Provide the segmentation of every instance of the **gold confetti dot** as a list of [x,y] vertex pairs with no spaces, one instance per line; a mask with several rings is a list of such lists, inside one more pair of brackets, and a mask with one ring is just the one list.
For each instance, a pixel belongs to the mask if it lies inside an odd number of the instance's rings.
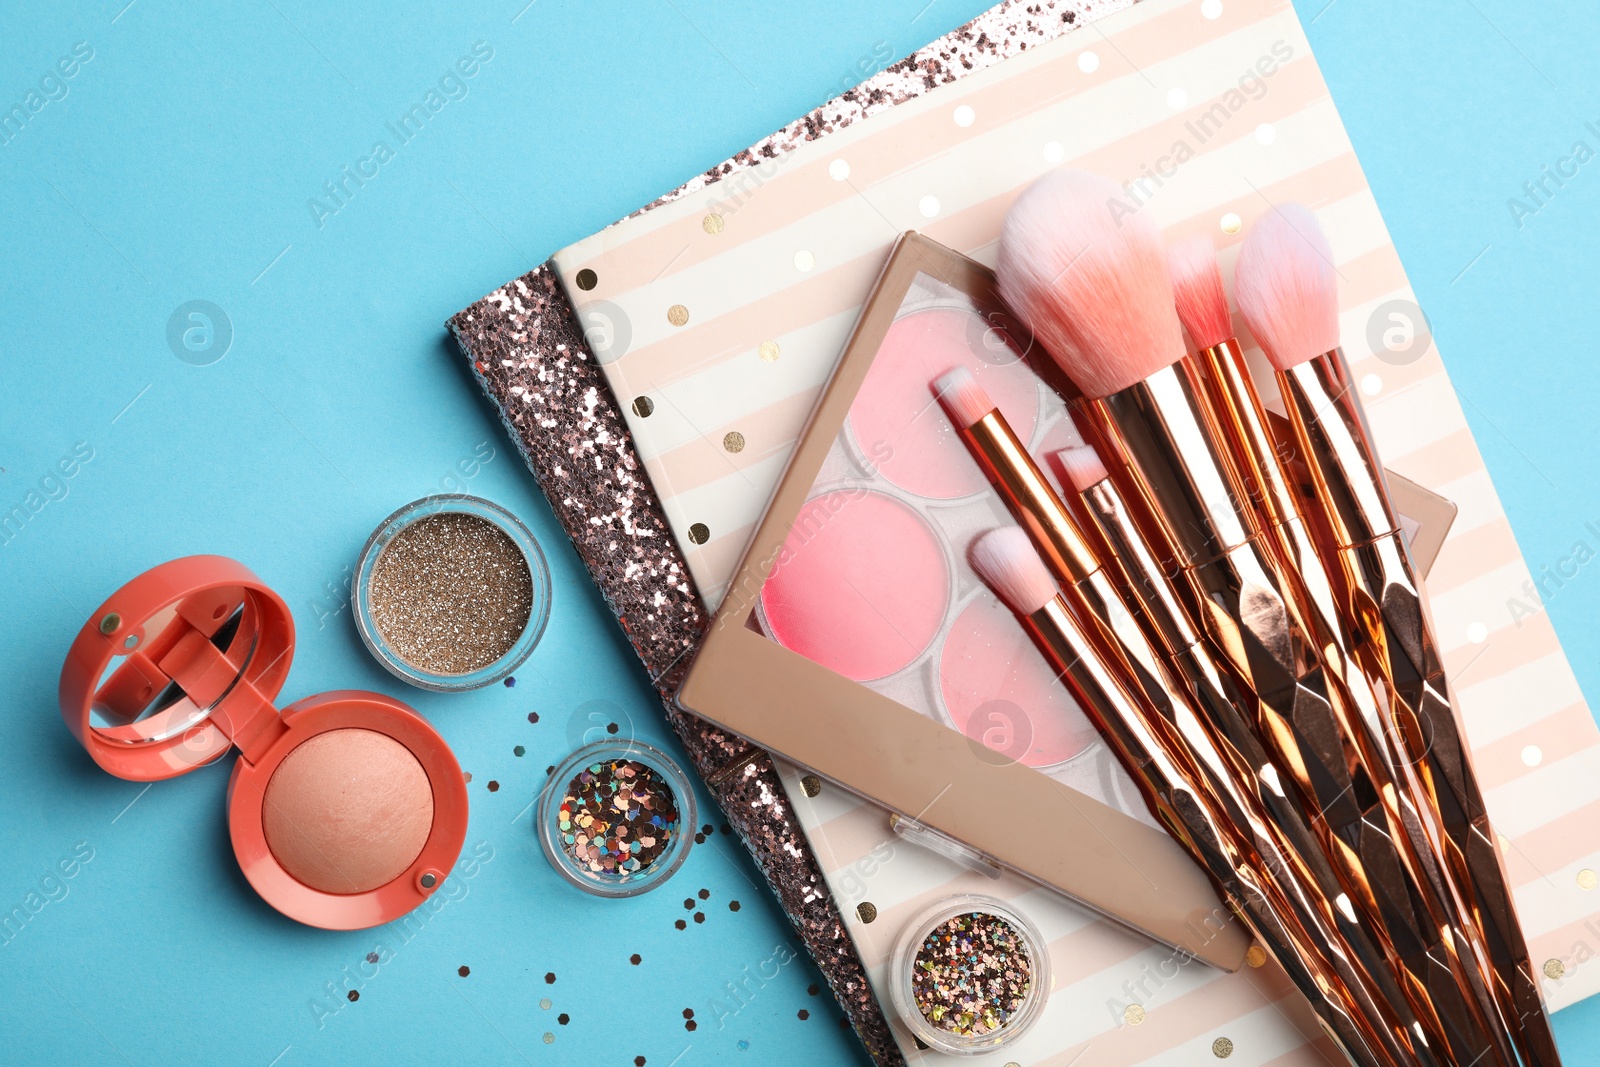
[[550,1010],[552,1006],[552,1001],[548,998],[542,998],[539,1003],[542,1010]]
[[668,309],[667,316],[668,320],[673,326],[680,327],[686,324],[689,319],[689,310],[683,305],[679,304],[675,304]]
[[550,1032],[545,1032],[543,1035],[543,1041],[547,1044],[552,1044],[555,1039],[555,1035]]
[[1124,1011],[1123,1016],[1125,1023],[1134,1026],[1140,1025],[1146,1019],[1146,1010],[1142,1005],[1135,1003],[1127,1006]]
[[653,413],[654,407],[653,401],[649,397],[641,395],[635,398],[632,405],[632,409],[637,416],[641,417],[648,417]]
[[1232,1040],[1226,1037],[1219,1037],[1212,1043],[1212,1052],[1215,1057],[1219,1059],[1225,1059],[1231,1056],[1234,1051],[1234,1044]]
[[737,431],[730,431],[723,437],[723,447],[730,453],[736,453],[741,452],[744,448],[746,443],[744,435]]
[[1252,945],[1247,951],[1245,958],[1245,962],[1252,968],[1261,968],[1267,961],[1267,954],[1261,946],[1257,945]]
[[779,358],[780,350],[778,343],[770,340],[761,343],[758,350],[761,359],[766,362],[774,362]]
[[591,291],[596,287],[598,279],[596,273],[592,269],[584,268],[577,272],[575,280],[579,289],[583,291]]
[[1582,869],[1577,876],[1577,882],[1581,889],[1586,890],[1593,890],[1600,882],[1600,878],[1593,869]]
[[705,543],[709,540],[710,534],[708,526],[703,523],[693,523],[689,529],[689,538],[693,544],[700,545]]
[[801,780],[801,787],[806,796],[811,797],[815,797],[820,794],[821,788],[821,781],[819,777],[815,775],[805,775]]
[[1566,969],[1564,963],[1558,959],[1548,959],[1543,966],[1543,972],[1549,978],[1555,980],[1560,979],[1564,976]]
[[702,221],[702,228],[707,234],[714,235],[720,233],[724,228],[724,218],[720,214],[714,213],[710,213],[705,216]]
[[857,905],[856,912],[861,922],[868,924],[872,923],[878,917],[878,911],[875,905],[869,901],[864,901]]

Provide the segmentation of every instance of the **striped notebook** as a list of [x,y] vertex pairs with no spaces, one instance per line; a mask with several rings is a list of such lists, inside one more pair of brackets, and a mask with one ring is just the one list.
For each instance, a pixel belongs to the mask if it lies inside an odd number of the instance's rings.
[[[700,589],[715,608],[895,236],[911,228],[991,265],[1000,224],[1015,194],[1046,170],[1068,163],[1125,181],[1122,211],[1146,213],[1173,236],[1209,233],[1221,245],[1227,274],[1248,224],[1278,201],[1302,201],[1316,210],[1333,241],[1340,271],[1344,338],[1387,466],[1456,502],[1461,510],[1427,582],[1442,647],[1548,1003],[1555,1010],[1600,990],[1600,962],[1589,962],[1600,927],[1600,737],[1545,614],[1506,608],[1530,577],[1437,351],[1429,340],[1399,259],[1289,0],[1148,0],[1095,6],[1108,16],[925,91],[824,134],[790,138],[773,156],[739,159],[720,183],[698,184],[558,253],[554,260],[633,432],[637,447]],[[1247,1063],[1324,1063],[1313,1023],[1269,967],[1228,975],[1191,963],[1021,879],[992,882],[895,838],[882,811],[795,772],[785,782],[879,992],[900,921],[939,896],[980,889],[1019,901],[1049,937],[1056,980],[1046,1021],[1003,1051],[971,1062],[1068,1065],[1093,1046],[1095,1064],[1192,1063],[1213,1055]],[[940,1061],[903,1037],[911,1062]]]

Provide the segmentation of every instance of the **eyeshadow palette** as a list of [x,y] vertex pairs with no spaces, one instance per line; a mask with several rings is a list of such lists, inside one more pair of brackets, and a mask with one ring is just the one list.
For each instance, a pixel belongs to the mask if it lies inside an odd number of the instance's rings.
[[988,269],[914,232],[899,240],[679,695],[680,705],[776,751],[999,863],[1231,970],[1240,964],[1247,942],[1242,930],[1205,917],[1225,914],[1203,875],[1151,816],[1135,786],[1028,637],[968,566],[966,548],[980,533],[1011,521],[936,400],[930,383],[957,365],[973,371],[1038,456],[1080,443],[1060,393],[1036,374],[1028,340],[1001,308]]

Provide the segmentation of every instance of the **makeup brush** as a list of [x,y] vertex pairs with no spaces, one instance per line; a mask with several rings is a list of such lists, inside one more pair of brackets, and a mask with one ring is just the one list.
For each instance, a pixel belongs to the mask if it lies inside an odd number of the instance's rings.
[[1559,1060],[1464,737],[1451,706],[1442,663],[1384,473],[1340,347],[1337,285],[1331,250],[1313,213],[1298,205],[1285,205],[1259,221],[1246,239],[1237,267],[1236,286],[1240,309],[1275,370],[1296,446],[1312,471],[1317,515],[1312,527],[1346,602],[1347,614],[1379,653],[1380,665],[1415,722],[1397,723],[1391,734],[1406,743],[1430,803],[1443,825],[1446,870],[1471,905],[1494,969],[1496,998],[1527,1064],[1556,1064]]
[[[1405,1063],[1434,1063],[1425,1044],[1418,1047],[1415,1020],[1372,933],[1354,915],[1328,911],[1328,903],[1343,892],[1321,849],[1303,809],[1287,798],[1276,771],[1238,709],[1250,702],[1237,699],[1228,674],[1219,669],[1186,621],[1136,533],[1114,551],[1093,547],[985,390],[967,368],[957,367],[938,377],[931,385],[974,459],[1013,515],[1064,591],[1062,595],[1080,620],[1097,622],[1124,658],[1151,724],[1162,720],[1191,760],[1229,825],[1241,830],[1240,855],[1271,857],[1266,869],[1277,874],[1280,905],[1291,908],[1292,921],[1336,948],[1329,962],[1369,1025],[1379,1028],[1363,1039]],[[1122,598],[1108,571],[1125,572],[1114,560],[1143,552],[1146,603]],[[1220,726],[1225,741],[1220,745],[1197,706]],[[1098,469],[1105,476],[1092,449],[1080,449]],[[1141,617],[1145,613],[1161,617],[1153,624]]]
[[1293,859],[1278,852],[1260,818],[1246,808],[1228,805],[1226,795],[1199,785],[1203,775],[1194,757],[1210,763],[1214,774],[1222,771],[1222,756],[1205,744],[1199,723],[1190,721],[1186,732],[1203,746],[1191,753],[1172,724],[1139,700],[1126,672],[1126,663],[1109,644],[1110,634],[1090,621],[1080,625],[1024,529],[1009,527],[991,531],[974,542],[968,555],[975,571],[1011,608],[1026,631],[1116,751],[1157,816],[1213,878],[1224,897],[1262,945],[1281,965],[1353,1063],[1367,1067],[1437,1062],[1427,1057],[1412,1059],[1409,1047],[1384,1026],[1383,1011],[1337,950],[1341,940],[1333,922],[1284,875],[1293,870]]
[[1234,336],[1223,279],[1211,238],[1198,237],[1176,242],[1168,247],[1168,263],[1178,315],[1198,351],[1187,359],[1196,364],[1203,384],[1201,400],[1228,446],[1237,479],[1256,521],[1274,540],[1283,560],[1282,577],[1293,586],[1291,596],[1313,616],[1314,631],[1325,642],[1324,657],[1330,670],[1339,670],[1345,687],[1374,737],[1385,728],[1380,704],[1387,687],[1368,678],[1354,652],[1354,644],[1365,636],[1352,632],[1342,612],[1323,561],[1300,514],[1297,495],[1268,426],[1267,415],[1240,345]]
[[[1254,795],[1289,856],[1299,863],[1297,873],[1304,884],[1314,886],[1323,901],[1335,901],[1346,894],[1336,870],[1322,851],[1315,827],[1316,813],[1307,811],[1256,735],[1248,713],[1254,702],[1253,695],[1242,691],[1236,678],[1221,666],[1190,625],[1104,463],[1091,445],[1058,451],[1054,457],[1080,501],[1101,558],[1117,561],[1113,568],[1157,641],[1164,647],[1172,667],[1188,684],[1187,693],[1220,743],[1221,751],[1233,757],[1233,777],[1252,786]],[[1421,1026],[1394,976],[1391,955],[1369,925],[1352,910],[1334,911],[1352,967],[1360,967],[1366,986],[1376,990],[1382,1011],[1417,1063],[1435,1061],[1435,1050],[1418,1036],[1439,1030],[1439,1020],[1426,1010],[1427,1026]]]
[[1244,500],[1223,436],[1210,421],[1194,366],[1187,361],[1161,237],[1146,216],[1112,217],[1117,188],[1105,178],[1061,170],[1037,181],[1015,202],[1003,226],[997,269],[1000,292],[1082,392],[1081,423],[1118,461],[1109,466],[1149,520],[1146,537],[1176,561],[1180,589],[1200,634],[1255,695],[1256,732],[1291,773],[1305,801],[1319,811],[1324,853],[1337,864],[1353,905],[1371,920],[1398,963],[1412,1009],[1443,1029],[1432,1036],[1462,1063],[1509,1063],[1473,985],[1478,974],[1455,954],[1457,939],[1440,933],[1457,925],[1426,852],[1409,848],[1401,802],[1379,748],[1337,672],[1324,668],[1325,641],[1314,631]]

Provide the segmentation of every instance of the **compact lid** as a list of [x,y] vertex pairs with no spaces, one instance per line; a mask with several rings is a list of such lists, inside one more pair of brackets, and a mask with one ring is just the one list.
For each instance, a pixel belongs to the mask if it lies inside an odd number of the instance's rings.
[[125,584],[101,605],[80,631],[65,660],[58,692],[65,723],[102,768],[122,778],[143,781],[167,779],[211,762],[236,745],[248,761],[262,754],[285,729],[273,702],[287,677],[294,646],[294,628],[289,606],[246,566],[227,557],[203,555],[182,558],[158,565]]

